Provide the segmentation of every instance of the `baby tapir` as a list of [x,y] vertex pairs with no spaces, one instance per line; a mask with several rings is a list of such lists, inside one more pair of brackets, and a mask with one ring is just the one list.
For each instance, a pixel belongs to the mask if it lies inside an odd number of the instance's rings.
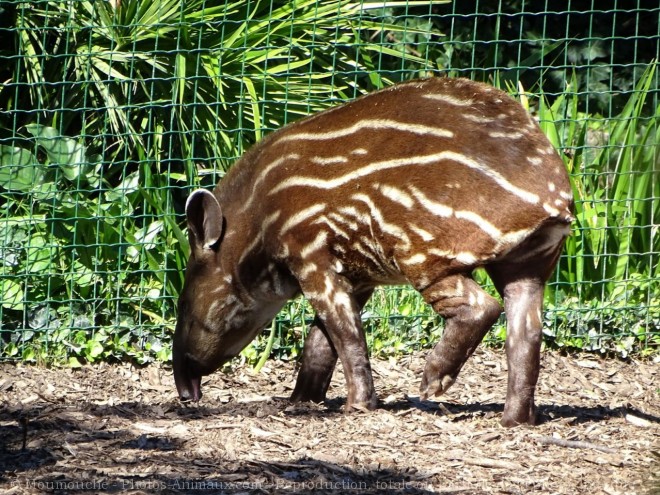
[[213,193],[198,189],[187,200],[186,210],[191,252],[179,305],[173,348],[174,375],[180,399],[199,401],[201,379],[238,354],[263,329],[289,299],[302,292],[317,313],[304,345],[301,367],[292,396],[293,401],[323,401],[338,357],[343,365],[348,391],[346,409],[373,409],[377,403],[360,313],[376,285],[410,283],[445,321],[444,336],[428,356],[421,383],[421,397],[437,396],[447,390],[472,352],[503,311],[500,302],[481,289],[470,276],[476,267],[484,267],[503,299],[507,322],[508,387],[502,425],[535,423],[534,393],[539,371],[544,284],[556,265],[572,220],[573,198],[565,165],[525,109],[499,89],[462,79],[432,78],[399,84],[286,126],[255,145],[230,169]]

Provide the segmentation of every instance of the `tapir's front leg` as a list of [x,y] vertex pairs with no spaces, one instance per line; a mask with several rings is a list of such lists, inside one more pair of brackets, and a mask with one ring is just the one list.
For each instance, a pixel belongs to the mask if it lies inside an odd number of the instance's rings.
[[[295,402],[303,401],[324,402],[338,356],[337,352],[325,329],[324,324],[317,315],[314,320],[305,341],[302,357],[302,363],[291,399]],[[355,299],[360,311],[368,300],[374,289],[369,289],[355,295]]]
[[337,352],[328,337],[320,318],[316,317],[305,340],[302,357],[302,363],[291,398],[295,402],[309,401],[319,403],[324,401],[338,357]]
[[[348,390],[346,410],[357,409],[374,409],[377,403],[366,342],[360,319],[360,309],[370,295],[371,291],[354,294],[350,285],[346,279],[329,269],[315,271],[300,279],[300,283],[303,293],[317,313],[318,324],[312,328],[312,342],[304,347],[303,366],[293,396],[293,400],[316,399],[325,394],[332,373],[333,347],[343,367]],[[306,354],[312,345],[320,345],[321,349],[313,349],[308,358]],[[325,389],[321,395],[319,388]]]

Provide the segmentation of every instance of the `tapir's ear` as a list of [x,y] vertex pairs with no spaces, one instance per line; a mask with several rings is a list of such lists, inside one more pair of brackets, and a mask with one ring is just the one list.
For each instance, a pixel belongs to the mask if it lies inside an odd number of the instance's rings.
[[201,255],[217,248],[221,239],[223,228],[223,220],[221,208],[217,200],[213,194],[206,190],[201,189],[193,192],[189,197],[186,203],[186,214],[191,246],[191,251],[197,255]]

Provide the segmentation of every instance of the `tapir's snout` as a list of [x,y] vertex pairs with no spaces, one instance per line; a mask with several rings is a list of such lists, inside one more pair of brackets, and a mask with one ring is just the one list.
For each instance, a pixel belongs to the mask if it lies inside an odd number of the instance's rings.
[[201,388],[201,376],[197,377],[191,377],[185,381],[178,381],[176,382],[178,394],[181,401],[188,401],[197,402],[201,399],[202,395]]
[[173,367],[175,383],[180,400],[187,401],[197,402],[202,398],[201,385],[201,379],[203,374],[198,370],[195,362],[187,355],[180,355],[175,352],[173,358]]

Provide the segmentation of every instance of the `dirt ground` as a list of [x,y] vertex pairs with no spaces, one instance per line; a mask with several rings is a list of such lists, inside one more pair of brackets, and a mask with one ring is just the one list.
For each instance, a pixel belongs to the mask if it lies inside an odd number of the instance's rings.
[[217,373],[205,379],[203,399],[199,405],[181,405],[176,397],[171,370],[159,366],[101,365],[78,369],[53,369],[7,364],[0,365],[0,492],[9,493],[290,493],[529,494],[609,494],[660,493],[660,365],[652,362],[602,360],[590,355],[563,356],[545,351],[537,396],[542,422],[539,426],[508,429],[499,426],[506,389],[506,362],[501,350],[482,349],[469,361],[453,388],[438,402],[420,401],[417,394],[423,366],[423,355],[372,363],[381,406],[377,411],[345,415],[342,409],[345,392],[343,377],[337,371],[326,405],[291,405],[287,399],[295,380],[294,363],[270,362],[258,373],[240,365],[227,373]]

